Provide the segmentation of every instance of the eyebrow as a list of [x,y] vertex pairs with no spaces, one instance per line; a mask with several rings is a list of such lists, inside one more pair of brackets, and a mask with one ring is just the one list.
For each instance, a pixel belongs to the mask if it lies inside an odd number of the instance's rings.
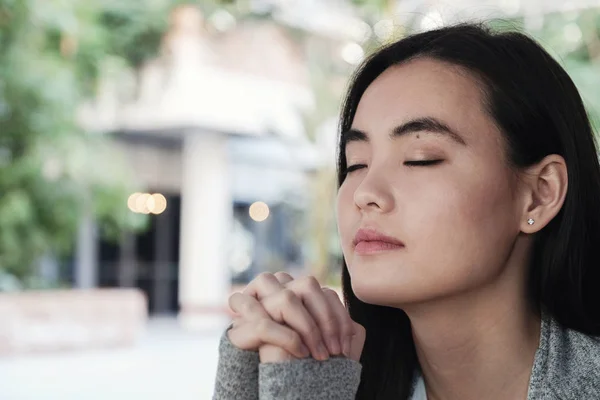
[[[465,140],[457,133],[448,126],[448,125],[437,119],[432,117],[422,117],[420,118],[413,119],[393,128],[390,134],[390,139],[398,138],[412,133],[425,132],[442,135],[446,135],[456,142],[462,145],[466,145]],[[345,147],[347,143],[355,141],[364,142],[369,142],[369,137],[365,132],[354,128],[342,133],[341,137],[343,146]]]

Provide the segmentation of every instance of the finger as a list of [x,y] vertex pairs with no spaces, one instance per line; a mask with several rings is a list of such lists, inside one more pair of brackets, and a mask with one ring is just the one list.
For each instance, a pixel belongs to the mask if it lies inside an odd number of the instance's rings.
[[270,318],[268,314],[264,309],[261,303],[254,297],[237,292],[233,294],[229,297],[229,305],[232,311],[246,320],[257,320],[265,318]]
[[273,274],[269,273],[262,273],[259,275],[249,283],[242,293],[248,295],[252,296],[260,300],[277,292],[283,289],[283,285],[278,282],[277,278]]
[[328,288],[322,288],[323,293],[328,300],[331,308],[336,317],[339,330],[339,341],[341,345],[341,352],[348,357],[350,356],[352,335],[354,334],[353,323],[348,311],[342,303],[337,292]]
[[298,333],[291,329],[275,322],[270,319],[263,319],[258,321],[248,321],[236,328],[230,329],[227,334],[230,341],[233,345],[241,349],[255,351],[265,344],[270,344],[281,348],[298,358],[305,358],[309,356],[310,352],[303,343]]
[[276,272],[274,275],[277,280],[278,280],[280,284],[285,285],[290,282],[294,280],[294,278],[289,274],[285,272],[279,271],[281,272]]
[[261,303],[266,311],[272,319],[276,322],[282,323],[288,326],[298,333],[304,342],[309,348],[314,358],[320,360],[326,360],[329,355],[322,339],[321,332],[318,325],[301,300],[292,290],[286,288],[275,294],[264,299]]
[[306,277],[289,283],[286,287],[291,289],[300,296],[306,308],[315,320],[330,353],[331,354],[341,354],[341,345],[339,340],[340,332],[339,324],[337,316],[324,293],[320,285],[316,279],[312,277]]
[[230,329],[239,327],[240,326],[247,321],[240,316],[237,316],[232,318],[232,322],[230,326]]
[[283,349],[273,345],[267,344],[260,347],[259,351],[260,363],[276,363],[288,361],[293,360],[294,356],[290,353]]
[[354,335],[352,338],[351,345],[350,356],[349,358],[355,361],[360,362],[360,360],[364,346],[366,338],[366,332],[364,327],[357,323],[353,321]]

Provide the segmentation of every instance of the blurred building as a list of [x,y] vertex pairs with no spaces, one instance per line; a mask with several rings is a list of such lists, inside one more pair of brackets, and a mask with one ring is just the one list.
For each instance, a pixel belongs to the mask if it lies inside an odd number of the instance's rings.
[[[114,133],[118,151],[128,162],[140,187],[151,193],[163,193],[169,206],[160,214],[151,216],[150,230],[140,235],[125,234],[118,244],[99,241],[92,220],[82,226],[75,277],[78,287],[140,287],[148,294],[150,311],[156,313],[180,311],[183,320],[190,324],[197,323],[196,315],[217,315],[222,311],[223,295],[229,291],[232,276],[242,281],[261,269],[302,262],[302,246],[293,235],[290,225],[306,205],[309,175],[319,164],[318,152],[306,136],[302,114],[314,107],[302,50],[279,25],[261,21],[250,22],[214,37],[205,34],[203,17],[196,7],[180,7],[172,14],[170,30],[165,35],[161,56],[143,67],[138,76],[111,77],[102,84],[98,98],[81,109],[81,120],[90,130]],[[257,201],[269,204],[268,217],[260,223],[252,219],[248,207]]]

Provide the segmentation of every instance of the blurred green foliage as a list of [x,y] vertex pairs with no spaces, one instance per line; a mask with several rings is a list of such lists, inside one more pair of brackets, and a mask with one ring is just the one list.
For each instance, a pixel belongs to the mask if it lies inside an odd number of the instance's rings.
[[576,12],[550,14],[545,16],[542,28],[531,32],[533,36],[541,42],[563,65],[579,89],[598,134],[600,118],[600,9],[589,9]]
[[99,219],[103,234],[116,236],[122,230],[141,226],[143,219],[127,211],[126,199],[131,189],[127,176],[111,155],[110,143],[103,137],[82,131],[76,122],[77,109],[84,99],[94,94],[101,67],[108,60],[122,60],[123,64],[140,62],[140,52],[128,54],[133,47],[140,50],[131,42],[138,40],[149,49],[156,47],[157,35],[142,38],[146,30],[144,20],[119,22],[119,16],[131,12],[134,18],[143,5],[125,7],[129,2],[34,0],[0,0],[0,272],[8,273],[26,283],[35,273],[36,262],[46,254],[64,255],[72,249],[81,216],[86,210]]

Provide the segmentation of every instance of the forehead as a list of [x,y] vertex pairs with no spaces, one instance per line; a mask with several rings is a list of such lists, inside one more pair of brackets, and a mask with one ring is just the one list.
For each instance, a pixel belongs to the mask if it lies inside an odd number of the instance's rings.
[[474,76],[464,69],[450,64],[426,58],[413,60],[387,69],[369,86],[361,98],[353,122],[353,128],[364,130],[374,134],[380,131],[386,131],[409,119],[427,116],[438,118],[457,130],[467,134],[483,129],[490,129],[494,123],[484,110],[484,96],[481,85]]

